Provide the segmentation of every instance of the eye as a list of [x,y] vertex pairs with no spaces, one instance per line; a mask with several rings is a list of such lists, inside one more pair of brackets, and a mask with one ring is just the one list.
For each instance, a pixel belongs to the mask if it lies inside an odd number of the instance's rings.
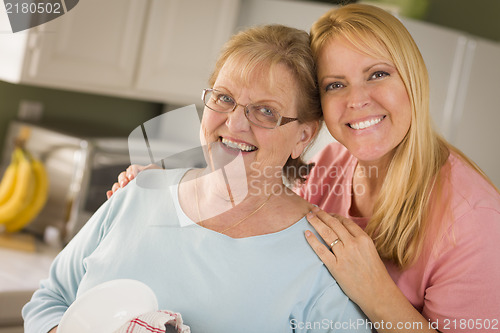
[[234,102],[233,98],[230,96],[225,94],[219,93],[218,93],[213,96],[215,97],[214,99],[215,103],[221,105],[233,104]]
[[279,114],[272,108],[265,105],[249,105],[246,110],[248,116],[251,121],[261,124],[270,125],[274,125],[279,118]]
[[390,74],[384,71],[376,71],[371,75],[369,79],[372,80],[374,80],[386,77],[386,76],[390,76]]
[[340,82],[334,82],[327,85],[326,84],[325,91],[329,91],[338,90],[346,86]]
[[264,105],[254,106],[254,111],[256,111],[260,116],[271,117],[275,117],[276,113],[273,109]]

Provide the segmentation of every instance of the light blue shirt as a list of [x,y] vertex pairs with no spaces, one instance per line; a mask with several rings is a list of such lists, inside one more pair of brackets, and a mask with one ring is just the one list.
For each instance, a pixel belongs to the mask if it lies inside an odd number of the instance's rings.
[[137,179],[118,192],[100,208],[53,262],[49,278],[43,281],[31,300],[23,309],[26,333],[47,332],[59,322],[64,312],[79,294],[105,281],[123,278],[134,279],[144,282],[156,293],[160,309],[166,309],[181,313],[185,324],[195,333],[294,332],[369,332],[366,318],[355,304],[347,298],[305,239],[304,232],[312,229],[304,217],[287,229],[276,233],[237,239],[203,228],[192,221],[181,211],[177,195],[178,184],[186,170],[149,170],[141,173]]

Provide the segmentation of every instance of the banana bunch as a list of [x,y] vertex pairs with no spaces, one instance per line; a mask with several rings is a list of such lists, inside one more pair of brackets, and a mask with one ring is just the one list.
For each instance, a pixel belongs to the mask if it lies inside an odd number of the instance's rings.
[[48,191],[48,179],[46,171],[42,162],[34,158],[26,151],[20,147],[16,147],[12,154],[11,162],[4,174],[0,184],[0,227],[2,224],[7,232],[15,232],[20,230],[34,219],[43,207],[47,199]]

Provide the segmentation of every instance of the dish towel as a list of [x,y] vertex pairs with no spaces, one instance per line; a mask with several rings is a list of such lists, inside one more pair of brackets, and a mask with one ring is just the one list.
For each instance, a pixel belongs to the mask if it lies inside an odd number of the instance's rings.
[[166,333],[174,332],[181,333],[190,333],[190,327],[183,324],[181,314],[165,310],[160,310],[158,311],[148,312],[126,323],[119,329],[114,332],[115,333]]

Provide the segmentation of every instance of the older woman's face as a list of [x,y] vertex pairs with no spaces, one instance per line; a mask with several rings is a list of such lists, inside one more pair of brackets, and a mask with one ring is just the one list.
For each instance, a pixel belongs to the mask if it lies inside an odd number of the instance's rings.
[[346,41],[342,39],[333,39],[327,43],[321,52],[318,61],[318,75],[321,98],[325,121],[331,134],[361,161],[372,162],[390,159],[395,148],[404,138],[410,126],[411,120],[411,105],[403,82],[393,63],[385,59],[374,58],[361,53],[356,50]]
[[295,158],[300,155],[310,139],[304,132],[310,131],[310,126],[295,121],[273,129],[267,129],[256,126],[249,122],[244,113],[243,105],[258,103],[274,109],[286,117],[297,117],[297,98],[298,94],[296,81],[286,66],[280,64],[273,67],[271,76],[269,76],[269,66],[263,66],[252,71],[250,77],[243,79],[239,73],[240,64],[228,60],[221,69],[213,88],[230,96],[239,104],[232,113],[218,113],[205,107],[203,115],[201,131],[204,143],[209,145],[215,143],[225,154],[237,156],[240,152],[244,160],[247,173],[257,177],[261,176],[278,178],[277,175],[291,154]]

